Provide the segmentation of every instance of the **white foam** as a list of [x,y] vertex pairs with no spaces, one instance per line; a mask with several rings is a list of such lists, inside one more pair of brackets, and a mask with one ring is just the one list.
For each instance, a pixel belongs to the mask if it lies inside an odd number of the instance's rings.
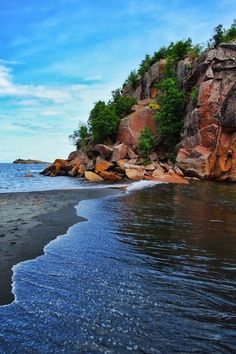
[[135,182],[129,185],[127,185],[127,191],[131,192],[129,191],[141,190],[141,189],[153,187],[153,186],[158,184],[162,184],[162,182],[156,181],[146,181],[142,180],[142,181]]

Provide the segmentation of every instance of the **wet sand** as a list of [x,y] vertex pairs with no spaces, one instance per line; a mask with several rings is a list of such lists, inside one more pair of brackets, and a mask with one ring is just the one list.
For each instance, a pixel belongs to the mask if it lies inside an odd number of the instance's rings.
[[8,304],[14,300],[12,292],[12,267],[20,262],[38,257],[43,254],[43,247],[59,235],[65,234],[69,227],[77,222],[83,221],[82,217],[77,217],[75,207],[81,200],[88,199],[94,199],[110,195],[114,195],[121,192],[117,189],[105,188],[107,189],[65,190],[39,192],[17,193],[0,193],[0,305]]

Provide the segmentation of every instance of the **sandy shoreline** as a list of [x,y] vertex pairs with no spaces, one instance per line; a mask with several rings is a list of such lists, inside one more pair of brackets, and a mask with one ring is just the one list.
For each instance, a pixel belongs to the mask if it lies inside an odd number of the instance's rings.
[[76,215],[75,206],[82,200],[99,198],[119,193],[119,189],[105,188],[102,189],[63,190],[36,192],[8,193],[0,193],[0,291],[0,305],[6,304],[13,301],[15,296],[11,293],[12,273],[12,267],[20,262],[31,259],[43,254],[43,247],[59,235],[64,234],[71,225],[83,220]]

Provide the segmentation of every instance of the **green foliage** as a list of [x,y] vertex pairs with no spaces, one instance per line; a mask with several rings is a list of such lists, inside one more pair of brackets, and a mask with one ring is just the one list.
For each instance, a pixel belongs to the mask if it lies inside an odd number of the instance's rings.
[[138,74],[142,76],[146,73],[152,64],[152,58],[151,56],[147,54],[145,57],[145,58],[141,63],[138,70]]
[[171,43],[169,47],[168,48],[168,55],[166,55],[172,59],[172,60],[176,62],[183,59],[187,55],[189,51],[193,49],[192,40],[193,39],[189,38],[186,40],[182,40],[178,41],[175,43]]
[[87,139],[89,135],[88,133],[88,129],[87,125],[81,122],[79,124],[79,128],[73,132],[73,134],[69,136],[69,139],[73,145],[74,145],[78,148],[85,145],[86,143],[86,139]]
[[228,30],[225,29],[222,24],[219,25],[214,28],[214,32],[213,36],[210,40],[208,44],[209,46],[213,46],[216,48],[217,48],[219,44],[225,42],[229,42],[235,39],[236,39],[236,20],[234,20],[232,25],[231,26]]
[[194,106],[196,106],[198,101],[198,97],[199,89],[195,86],[194,86],[191,91],[190,94],[190,99]]
[[184,106],[184,96],[183,92],[179,87],[177,79],[173,78],[168,78],[161,81],[158,86],[160,90],[159,98],[160,110],[156,113],[156,118],[159,124],[159,130],[162,138],[169,151],[173,151],[175,145],[179,142],[180,136],[180,132],[182,128],[183,124]]
[[136,88],[139,80],[137,79],[141,76],[142,77],[149,69],[152,65],[161,59],[167,59],[167,64],[166,68],[167,76],[170,77],[175,76],[175,66],[178,61],[184,59],[188,54],[193,60],[200,55],[203,49],[202,45],[193,45],[192,41],[189,37],[187,40],[181,40],[174,43],[173,42],[167,47],[162,47],[151,56],[147,54],[144,59],[141,63],[139,67],[137,73],[136,71],[132,71],[127,79],[124,84],[125,85],[130,83],[134,89]]
[[214,28],[214,33],[212,39],[212,40],[214,47],[216,47],[221,43],[223,42],[224,32],[225,31],[223,27],[224,26],[220,24],[219,26],[218,24],[218,26]]
[[167,48],[163,46],[164,47],[161,47],[158,51],[154,52],[154,54],[151,61],[151,65],[152,65],[156,62],[162,59],[165,59],[168,55],[168,48]]
[[156,140],[150,128],[146,126],[142,131],[139,140],[139,146],[141,151],[144,156],[148,156],[151,151],[155,146],[156,144]]
[[90,114],[88,122],[89,124],[90,132],[95,143],[104,143],[107,139],[111,138],[112,139],[117,129],[119,122],[119,118],[115,110],[114,105],[110,104],[111,103],[106,104],[106,103],[102,101],[98,101],[94,106]]
[[233,23],[229,29],[225,32],[223,40],[224,42],[228,42],[233,40],[236,39],[236,20],[234,20]]
[[131,84],[132,88],[135,89],[137,87],[139,79],[138,81],[138,73],[134,70],[132,71],[131,72],[128,77],[124,84],[124,85]]
[[121,90],[119,89],[114,90],[116,91],[112,91],[112,99],[110,102],[111,105],[115,107],[114,108],[118,117],[121,118],[122,118],[131,112],[131,107],[136,103],[136,99],[130,96],[123,96]]

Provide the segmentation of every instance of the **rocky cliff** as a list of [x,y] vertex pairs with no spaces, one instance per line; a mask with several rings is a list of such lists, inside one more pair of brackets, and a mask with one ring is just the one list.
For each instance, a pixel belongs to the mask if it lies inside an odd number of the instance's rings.
[[190,92],[195,86],[198,93],[196,103],[189,101],[184,119],[184,126],[176,162],[179,168],[183,171],[185,175],[198,177],[202,179],[223,180],[236,181],[236,41],[219,45],[218,49],[212,49],[202,55],[193,67],[192,71],[183,78],[183,86],[186,93]]
[[[231,41],[233,42],[220,44],[217,49],[212,49],[205,52],[198,60],[188,57],[178,63],[177,68],[177,77],[185,93],[187,103],[183,129],[177,155],[176,164],[183,172],[186,176],[212,180],[221,180],[236,181],[236,41]],[[124,90],[124,95],[130,95],[138,99],[155,98],[158,94],[155,84],[162,80],[165,64],[165,60],[161,60],[153,65],[151,67],[139,81],[138,86],[134,89],[131,84],[126,86]],[[194,89],[196,93],[196,101],[191,100],[191,93]]]
[[131,113],[120,121],[115,144],[106,145],[98,144],[89,144],[85,154],[82,150],[71,153],[67,160],[58,160],[42,173],[53,176],[66,175],[81,177],[85,176],[88,180],[119,180],[124,177],[132,179],[153,179],[186,183],[183,176],[212,180],[227,181],[236,181],[236,40],[226,44],[222,43],[215,49],[211,49],[205,52],[198,58],[186,57],[177,63],[176,71],[179,82],[184,92],[185,98],[185,103],[184,125],[179,143],[177,147],[177,156],[175,164],[169,161],[167,155],[161,146],[157,146],[154,152],[148,158],[148,165],[140,155],[138,146],[140,135],[144,127],[148,126],[157,138],[159,134],[152,103],[158,99],[158,92],[156,85],[164,76],[166,62],[164,59],[153,64],[143,76],[139,78],[135,87],[128,83],[123,89],[123,94],[136,98],[138,102],[132,109]]

